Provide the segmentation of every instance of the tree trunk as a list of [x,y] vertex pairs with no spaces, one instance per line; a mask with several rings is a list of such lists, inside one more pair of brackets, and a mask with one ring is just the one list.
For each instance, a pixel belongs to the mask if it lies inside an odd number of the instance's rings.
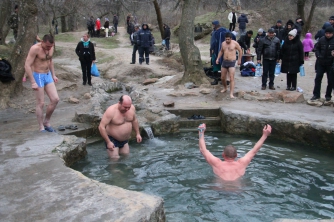
[[0,2],[0,11],[1,9],[0,18],[0,45],[4,45],[5,44],[5,40],[9,32],[10,28],[7,23],[8,20],[10,16],[11,10],[12,12],[11,4],[10,0],[4,0]]
[[68,17],[68,25],[69,31],[73,31],[71,32],[75,31],[75,19],[73,18],[75,18],[74,14]]
[[181,83],[189,82],[193,82],[197,85],[204,83],[208,83],[208,81],[204,76],[204,71],[202,65],[201,57],[199,49],[194,45],[194,22],[196,9],[199,2],[199,0],[185,0],[182,9],[182,16],[180,25],[179,40],[180,50],[185,69],[185,71],[181,81]]
[[20,2],[21,9],[19,16],[19,24],[18,37],[13,49],[11,56],[9,60],[12,66],[12,73],[15,79],[16,80],[6,84],[0,83],[0,108],[4,108],[8,107],[8,103],[11,97],[21,92],[23,88],[22,83],[22,78],[25,72],[24,65],[27,55],[32,44],[35,40],[37,34],[36,29],[38,9],[36,3],[35,5],[35,0],[25,0]]
[[157,17],[158,24],[159,26],[159,28],[161,35],[162,40],[164,37],[164,31],[162,19],[161,12],[159,5],[157,1],[158,0],[153,0],[153,2],[155,9]]
[[300,17],[304,22],[305,20],[305,16],[304,12],[306,1],[307,0],[297,0],[297,16]]
[[60,18],[61,18],[61,32],[63,32],[63,33],[67,31],[66,20],[65,16],[62,15]]

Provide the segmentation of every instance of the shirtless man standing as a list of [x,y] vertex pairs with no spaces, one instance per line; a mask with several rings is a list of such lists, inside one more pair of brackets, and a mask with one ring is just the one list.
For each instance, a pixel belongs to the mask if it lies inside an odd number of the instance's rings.
[[[32,46],[29,51],[25,64],[25,71],[32,85],[32,89],[35,91],[36,103],[36,113],[39,126],[39,130],[42,132],[57,132],[50,126],[50,120],[51,116],[55,109],[59,101],[59,97],[55,85],[58,81],[54,71],[54,66],[52,58],[54,51],[54,40],[53,36],[49,35],[45,35],[42,41]],[[46,110],[46,115],[43,121],[44,95],[44,91],[45,91],[50,100]]]
[[216,157],[208,150],[206,148],[204,137],[204,133],[206,128],[205,124],[201,124],[198,128],[199,132],[199,147],[202,154],[205,158],[208,163],[212,166],[214,173],[222,179],[227,181],[231,181],[235,180],[244,175],[247,167],[250,163],[253,158],[262,146],[266,139],[271,133],[271,126],[267,124],[263,129],[263,134],[259,141],[255,145],[245,156],[235,161],[235,159],[237,156],[237,152],[235,148],[231,145],[226,146],[222,154],[225,161],[223,161]]
[[111,106],[106,110],[102,118],[99,126],[99,130],[101,135],[106,143],[106,147],[108,154],[111,158],[120,158],[119,154],[129,154],[130,150],[129,149],[128,141],[131,135],[132,129],[136,132],[136,139],[139,144],[142,140],[139,130],[139,126],[138,121],[135,114],[135,107],[132,105],[132,101],[130,97],[126,95],[120,96],[120,98],[118,103]]
[[232,40],[232,34],[228,32],[228,33],[225,34],[225,40],[222,44],[222,46],[217,58],[216,63],[217,64],[219,64],[220,57],[223,55],[222,69],[221,72],[221,78],[223,85],[223,89],[221,92],[223,93],[227,91],[227,87],[226,78],[227,72],[229,72],[230,80],[230,97],[233,98],[234,88],[235,83],[234,80],[235,69],[236,55],[236,51],[240,52],[239,53],[238,61],[238,65],[241,65],[242,51],[241,47],[240,46],[237,41]]

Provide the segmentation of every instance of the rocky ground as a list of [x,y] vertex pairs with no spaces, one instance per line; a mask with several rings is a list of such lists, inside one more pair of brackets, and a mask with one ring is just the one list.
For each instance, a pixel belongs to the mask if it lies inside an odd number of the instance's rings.
[[[311,60],[305,61],[306,77],[298,77],[298,86],[303,89],[303,93],[285,91],[286,85],[285,74],[281,74],[275,78],[276,90],[261,90],[261,77],[242,77],[238,70],[235,76],[235,99],[229,99],[229,92],[221,94],[222,85],[211,86],[210,84],[203,84],[197,88],[189,89],[184,86],[174,84],[183,76],[182,66],[171,57],[150,55],[150,65],[130,64],[131,60],[132,48],[124,28],[119,28],[119,33],[115,37],[120,44],[117,48],[109,49],[102,45],[96,44],[96,55],[103,55],[103,58],[97,57],[98,63],[98,67],[102,75],[100,79],[93,76],[92,85],[116,79],[124,85],[123,90],[111,94],[111,102],[116,102],[120,94],[132,92],[136,106],[139,110],[147,108],[163,110],[163,102],[171,102],[175,104],[174,108],[204,108],[225,106],[259,112],[266,112],[265,110],[275,110],[279,113],[284,113],[282,117],[288,112],[295,115],[298,111],[313,117],[311,119],[318,119],[320,123],[325,115],[334,115],[331,106],[314,107],[307,105],[306,100],[312,97],[315,73],[314,68],[315,59],[311,53]],[[54,58],[55,68],[59,81],[57,87],[61,100],[57,107],[51,122],[55,126],[67,124],[73,119],[76,111],[84,112],[89,109],[91,87],[82,85],[80,65],[74,50],[78,42],[56,41],[57,47],[61,48],[61,55]],[[19,131],[26,130],[30,131],[37,130],[37,123],[34,112],[35,106],[35,100],[33,92],[30,88],[30,82],[23,82],[25,88],[22,94],[12,99],[9,109],[2,111],[1,120],[5,123],[16,123]],[[208,66],[209,57],[208,52],[209,44],[203,40],[199,40],[195,43],[201,52],[203,62]],[[144,81],[150,78],[155,78],[159,80],[154,84],[144,85]],[[179,46],[173,43],[171,54],[179,53]],[[79,41],[83,32],[70,33]],[[21,120],[22,115],[26,120],[24,124]],[[322,87],[322,96],[324,97],[324,87]],[[323,85],[327,85],[325,79]],[[105,61],[113,57],[110,61]]]

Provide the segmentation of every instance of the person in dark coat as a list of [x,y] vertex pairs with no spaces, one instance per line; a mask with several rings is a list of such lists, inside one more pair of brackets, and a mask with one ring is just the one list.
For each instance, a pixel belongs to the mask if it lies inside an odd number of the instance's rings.
[[290,20],[292,19],[288,20],[282,34],[282,41],[287,41],[288,39],[288,33],[295,28],[295,26],[292,20]]
[[133,46],[132,61],[130,64],[135,64],[136,60],[136,53],[138,49],[137,40],[138,33],[139,29],[139,25],[135,25],[135,32],[131,34],[130,39],[131,39],[131,43]]
[[318,41],[321,37],[325,36],[325,32],[326,28],[331,26],[332,25],[328,22],[325,22],[321,29],[317,32],[314,38]]
[[299,67],[304,64],[304,58],[303,45],[299,39],[295,38],[297,34],[297,31],[298,30],[294,29],[289,32],[288,36],[288,40],[284,42],[280,52],[280,58],[282,62],[281,69],[281,73],[286,73],[287,86],[286,90],[292,91],[296,90],[297,84],[297,73],[299,73]]
[[254,39],[253,47],[255,48],[255,52],[257,53],[258,45],[259,45],[259,41],[266,36],[266,33],[261,27],[258,31],[258,32]]
[[248,20],[245,14],[242,14],[238,19],[237,21],[239,25],[239,29],[240,35],[245,34],[246,32],[246,23],[248,23]]
[[152,45],[152,36],[147,23],[143,23],[142,28],[138,33],[137,38],[137,44],[139,48],[139,65],[140,63],[141,65],[144,60],[144,52],[145,54],[145,60],[147,65],[149,65],[149,49]]
[[95,55],[95,51],[93,43],[91,43],[89,38],[89,34],[84,34],[81,40],[78,44],[75,50],[75,51],[79,58],[81,64],[83,80],[83,85],[87,85],[86,84],[88,80],[88,85],[92,86],[91,81],[91,69],[92,63],[94,63],[96,59]]
[[276,25],[271,27],[272,28],[275,30],[276,37],[280,39],[280,41],[281,43],[283,39],[284,27],[282,26],[282,22],[281,20],[277,20],[277,21]]
[[114,15],[113,20],[113,24],[115,29],[115,33],[117,33],[118,20],[118,16],[116,15]]
[[[241,35],[238,41],[237,41],[241,47],[244,51],[243,50],[243,54],[250,54],[251,36],[252,38],[253,32],[254,31],[250,30],[246,32],[246,34]],[[247,58],[243,57],[242,58],[241,64],[245,63]]]
[[171,34],[170,29],[165,23],[164,25],[164,38],[166,45],[166,49],[169,50],[170,48],[170,38]]

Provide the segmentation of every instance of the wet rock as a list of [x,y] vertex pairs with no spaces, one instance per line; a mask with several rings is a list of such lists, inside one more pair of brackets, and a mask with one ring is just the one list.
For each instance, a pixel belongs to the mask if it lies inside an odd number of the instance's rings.
[[85,93],[84,95],[84,99],[90,99],[91,97],[90,93]]
[[304,97],[302,93],[296,92],[283,91],[279,93],[279,95],[282,99],[284,103],[301,103],[305,101]]
[[307,104],[313,106],[315,106],[319,107],[323,105],[324,103],[320,100],[314,100],[316,101],[312,100],[307,100]]
[[164,102],[163,105],[166,107],[174,107],[175,103],[172,101],[166,101],[168,102]]
[[77,98],[73,97],[70,97],[68,100],[68,102],[74,104],[78,104],[80,102]]
[[211,93],[211,89],[201,89],[200,92],[202,94],[210,94]]
[[143,85],[148,85],[154,83],[158,81],[158,78],[153,78],[149,79],[146,79],[143,83]]

